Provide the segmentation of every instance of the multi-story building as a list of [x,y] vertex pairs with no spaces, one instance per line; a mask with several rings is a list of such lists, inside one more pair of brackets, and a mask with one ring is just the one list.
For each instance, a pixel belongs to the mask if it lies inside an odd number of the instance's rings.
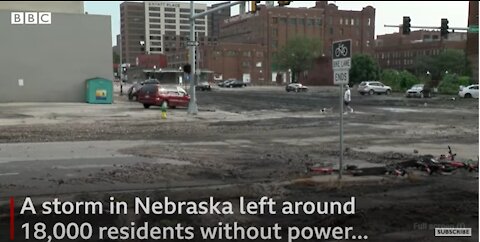
[[136,58],[137,56],[145,53],[145,47],[141,45],[141,41],[145,41],[145,8],[143,2],[124,2],[120,4],[121,26],[121,45],[122,63],[129,63],[133,65],[136,63]]
[[[208,36],[215,38],[219,38],[218,37],[220,33],[220,26],[223,22],[226,19],[230,18],[231,14],[230,8],[225,8],[208,15]],[[212,9],[223,5],[230,2],[224,2],[226,3],[213,4],[212,6],[208,7],[208,9]]]
[[[479,1],[469,1],[469,5],[468,26],[471,30],[467,36],[467,41],[466,54],[469,61],[471,67],[474,80],[478,83],[479,73],[479,61],[478,57],[479,51],[479,40],[478,36],[479,16]],[[476,32],[473,31],[476,29]]]
[[465,50],[467,34],[465,33],[450,33],[447,39],[441,39],[439,31],[432,31],[421,30],[417,31],[413,31],[408,35],[403,35],[400,33],[396,33],[377,36],[377,39],[375,45],[375,56],[381,68],[388,68],[402,70],[406,69],[407,70],[413,71],[412,67],[417,56],[426,56],[437,55],[446,49],[456,49]]
[[[190,3],[186,2],[182,2],[176,3],[172,2],[152,1],[148,1],[144,3],[145,11],[145,34],[146,38],[145,43],[146,53],[161,54],[168,52],[175,52],[178,48],[182,48],[190,36],[190,23],[189,19],[190,15]],[[208,32],[207,15],[204,18],[195,20],[195,30],[199,37],[208,36]],[[203,12],[207,10],[207,4],[194,4],[195,13]]]
[[[323,56],[330,56],[332,42],[337,40],[348,39],[352,39],[352,53],[373,53],[374,34],[375,24],[375,8],[368,6],[359,11],[351,11],[339,10],[335,4],[328,4],[327,1],[317,1],[315,6],[311,8],[297,8],[260,6],[261,10],[254,14],[238,15],[224,21],[219,38],[219,42],[225,42],[251,44],[259,44],[263,45],[265,49],[267,73],[274,73],[277,71],[272,66],[273,57],[291,38],[301,36],[319,39],[323,44]],[[267,84],[275,81],[275,78],[269,74],[262,83]],[[308,79],[308,73],[304,73],[303,79]],[[329,64],[322,61],[321,63]]]

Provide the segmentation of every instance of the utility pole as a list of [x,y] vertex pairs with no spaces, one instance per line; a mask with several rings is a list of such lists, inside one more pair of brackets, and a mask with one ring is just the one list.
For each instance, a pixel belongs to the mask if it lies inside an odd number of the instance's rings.
[[196,72],[196,64],[195,66],[196,54],[195,49],[198,44],[197,40],[195,38],[195,19],[203,17],[207,15],[218,11],[222,9],[229,8],[233,6],[241,4],[245,4],[245,1],[237,1],[225,4],[197,14],[195,14],[194,1],[190,1],[190,43],[192,44],[189,44],[190,62],[192,72],[190,74],[190,93],[191,97],[188,108],[187,113],[195,116],[198,112],[198,108],[196,99],[196,95],[195,88],[196,82],[195,78]]
[[[189,45],[190,51],[190,63],[192,71],[191,70],[190,77],[190,91],[191,99],[189,103],[188,110],[187,109],[188,114],[196,115],[198,112],[198,108],[196,100],[195,85],[196,64],[195,61],[195,45],[191,45],[190,47]],[[197,41],[195,38],[195,22],[194,13],[195,15],[194,1],[190,1],[190,41]]]

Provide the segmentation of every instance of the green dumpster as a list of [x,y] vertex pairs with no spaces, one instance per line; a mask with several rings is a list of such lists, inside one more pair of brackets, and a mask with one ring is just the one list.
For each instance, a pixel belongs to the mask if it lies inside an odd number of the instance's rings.
[[86,80],[86,101],[87,103],[96,104],[111,104],[113,101],[113,82],[110,80],[102,78],[96,77],[97,78],[93,78]]

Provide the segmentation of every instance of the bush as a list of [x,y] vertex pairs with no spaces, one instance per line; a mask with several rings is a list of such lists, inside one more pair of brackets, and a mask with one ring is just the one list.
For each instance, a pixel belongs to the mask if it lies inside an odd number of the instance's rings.
[[381,74],[381,80],[384,84],[389,86],[391,87],[393,91],[404,91],[408,89],[412,86],[416,84],[421,83],[421,81],[408,71],[399,71],[388,69],[387,70],[383,70]]
[[459,89],[459,86],[467,86],[471,84],[472,82],[471,78],[467,76],[458,76],[455,74],[445,74],[439,84],[438,89],[439,93],[448,94],[454,94],[458,93]]

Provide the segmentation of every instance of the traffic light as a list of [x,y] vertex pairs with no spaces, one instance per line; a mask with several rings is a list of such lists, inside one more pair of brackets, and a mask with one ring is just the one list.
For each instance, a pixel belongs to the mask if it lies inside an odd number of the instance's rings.
[[251,6],[250,12],[252,13],[256,13],[259,9],[260,11],[260,7],[258,7],[258,4],[262,1],[250,1],[251,5]]
[[191,74],[191,65],[189,64],[187,64],[183,66],[183,71],[188,74]]
[[403,35],[407,35],[410,34],[411,30],[410,27],[411,29],[411,23],[410,25],[411,20],[410,17],[406,16],[403,17],[402,33]]
[[448,23],[449,23],[448,19],[444,18],[442,19],[441,20],[441,32],[440,30],[441,37],[443,37],[447,38],[449,33],[448,29],[449,29]]
[[291,1],[278,1],[278,5],[280,6],[284,6],[289,5]]

